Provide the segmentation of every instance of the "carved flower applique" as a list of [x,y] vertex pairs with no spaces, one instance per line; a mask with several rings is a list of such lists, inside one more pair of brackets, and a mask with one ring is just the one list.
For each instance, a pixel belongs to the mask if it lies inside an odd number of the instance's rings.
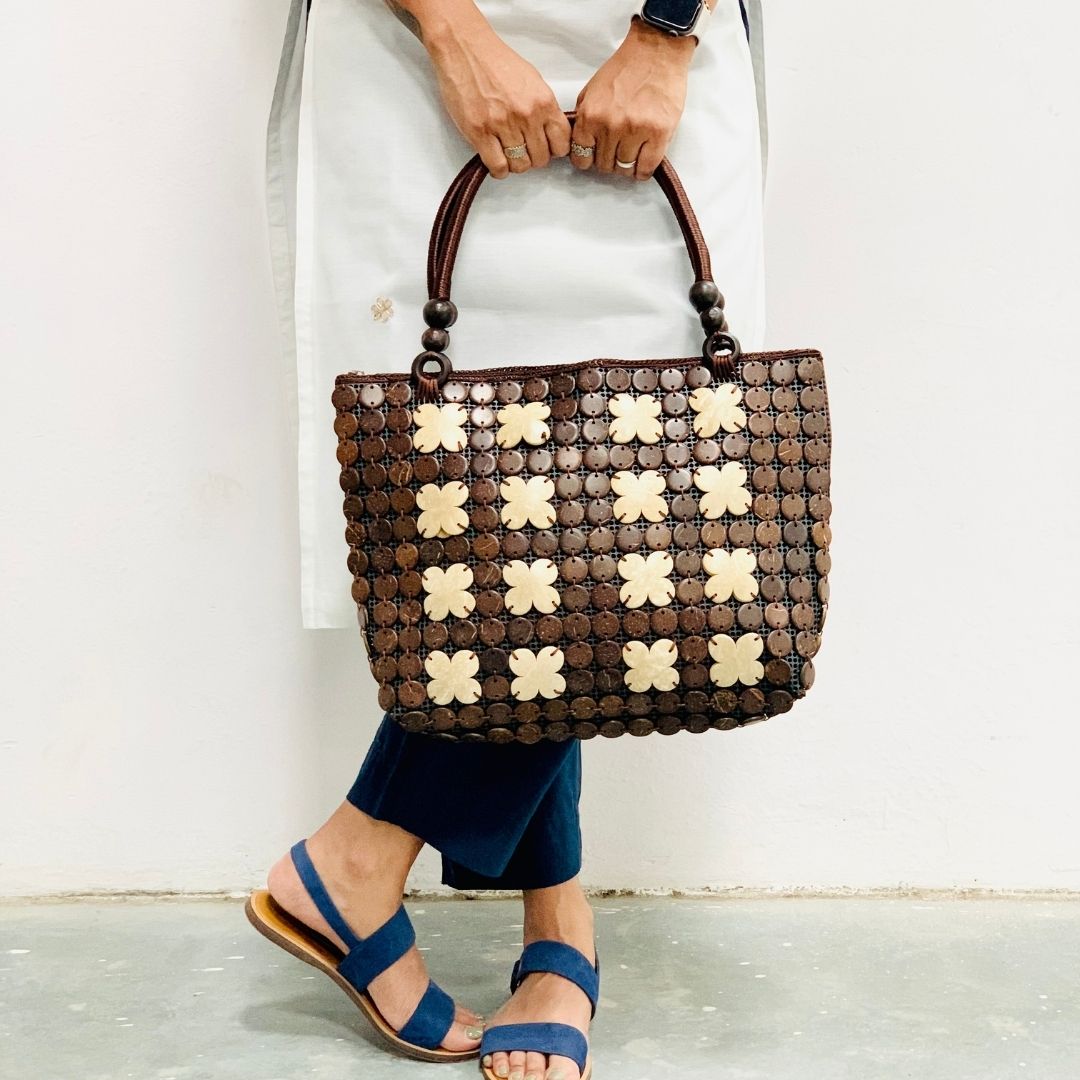
[[457,617],[465,617],[474,610],[476,600],[469,591],[473,584],[473,570],[461,562],[449,566],[445,571],[437,566],[428,567],[423,573],[422,584],[427,594],[424,600],[424,611],[432,620],[444,620],[450,613]]
[[666,551],[652,551],[646,558],[636,552],[626,555],[619,560],[618,569],[624,581],[620,589],[620,599],[628,608],[637,608],[648,602],[658,606],[668,605],[674,596],[675,588],[670,578],[673,567],[672,555]]
[[689,403],[696,413],[693,423],[694,430],[697,435],[708,438],[716,434],[722,429],[728,433],[740,430],[746,426],[746,414],[739,404],[742,399],[742,390],[732,383],[724,383],[714,389],[707,387],[700,387],[694,390],[689,399]]
[[539,696],[550,699],[564,692],[566,687],[565,679],[560,672],[564,663],[563,651],[549,645],[536,653],[524,648],[515,649],[510,655],[509,662],[511,670],[516,677],[511,682],[511,693],[517,700],[527,701]]
[[613,507],[614,516],[622,523],[632,523],[642,517],[651,522],[660,522],[667,516],[668,508],[662,494],[665,488],[665,481],[657,471],[649,470],[638,474],[627,471],[617,471],[612,478],[611,487],[618,496]]
[[744,466],[737,462],[727,462],[720,470],[711,465],[700,467],[694,472],[694,483],[705,494],[700,501],[700,510],[704,517],[711,519],[719,518],[726,510],[735,515],[741,515],[746,513],[751,503],[751,495],[745,486],[748,474]]
[[755,573],[757,563],[753,552],[745,548],[737,548],[732,551],[721,549],[710,549],[703,558],[703,566],[709,577],[705,585],[705,593],[713,602],[722,603],[733,597],[740,602],[748,602],[758,595],[759,588]]
[[551,559],[538,559],[530,565],[522,560],[513,560],[504,567],[503,574],[504,580],[510,587],[506,593],[505,604],[507,611],[513,615],[524,615],[533,608],[543,614],[551,614],[559,606],[560,598],[558,591],[552,587],[558,575],[558,571]]
[[418,516],[417,527],[421,535],[426,538],[447,537],[462,534],[468,526],[468,516],[462,507],[468,497],[468,490],[465,484],[459,481],[453,481],[441,487],[435,484],[424,484],[416,495],[416,503],[422,512]]
[[467,650],[448,655],[441,651],[433,651],[425,658],[425,668],[430,679],[427,688],[428,697],[437,705],[447,705],[453,700],[466,704],[471,704],[478,700],[481,694],[481,685],[475,677],[479,669],[479,660],[475,652]]
[[749,687],[759,682],[764,674],[764,668],[758,659],[763,651],[763,641],[757,633],[742,634],[737,640],[725,634],[713,635],[709,643],[710,654],[715,662],[710,669],[710,677],[715,684],[722,687],[729,687],[737,682]]
[[662,429],[659,419],[661,404],[659,400],[649,395],[635,395],[620,393],[611,398],[608,405],[610,413],[615,417],[609,428],[610,438],[617,443],[627,443],[634,439],[647,444],[654,444],[661,439]]
[[524,405],[515,403],[504,406],[497,414],[497,419],[500,426],[497,436],[498,446],[505,448],[514,447],[523,441],[530,445],[536,446],[550,439],[550,430],[545,422],[550,416],[550,407],[544,402],[530,402]]
[[519,529],[529,523],[538,528],[548,528],[556,521],[556,513],[550,501],[555,493],[554,482],[547,476],[534,476],[526,480],[514,475],[503,480],[500,486],[500,494],[504,502],[500,514],[503,524],[512,529]]
[[464,407],[456,403],[448,403],[441,406],[429,402],[421,405],[414,410],[413,417],[417,429],[413,437],[413,446],[422,453],[432,453],[441,446],[450,451],[460,451],[466,446],[466,437],[463,426],[468,415]]
[[628,670],[624,674],[624,682],[633,693],[644,693],[651,689],[670,691],[679,683],[679,674],[674,665],[678,655],[676,646],[672,640],[664,638],[654,642],[651,647],[640,641],[630,641],[623,646],[622,655]]

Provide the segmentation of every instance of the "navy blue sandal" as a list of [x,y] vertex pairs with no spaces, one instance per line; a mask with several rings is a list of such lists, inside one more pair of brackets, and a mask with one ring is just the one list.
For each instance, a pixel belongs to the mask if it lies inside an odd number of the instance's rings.
[[[582,1080],[589,1080],[592,1070],[587,1037],[577,1028],[569,1024],[549,1022],[527,1022],[497,1025],[485,1028],[479,1049],[480,1055],[485,1056],[497,1052],[528,1051],[563,1056],[575,1061],[578,1066]],[[599,987],[599,954],[594,942],[595,964],[591,964],[583,953],[567,943],[549,939],[541,939],[526,945],[513,967],[510,982],[511,994],[515,991],[528,973],[540,971],[556,973],[572,981],[582,989],[590,1000],[590,1020],[595,1016]],[[501,1080],[490,1068],[480,1063],[485,1080]]]
[[357,936],[345,921],[329,895],[308,854],[305,841],[301,840],[290,851],[300,879],[322,916],[349,949],[344,955],[334,943],[289,915],[273,899],[267,890],[255,890],[247,900],[245,911],[250,922],[260,933],[298,958],[325,972],[350,996],[386,1043],[409,1057],[427,1061],[461,1061],[478,1056],[478,1050],[454,1051],[439,1047],[454,1021],[455,1007],[452,998],[432,980],[406,1024],[396,1031],[384,1018],[366,990],[370,981],[400,958],[415,942],[415,932],[403,904],[390,918],[365,939]]

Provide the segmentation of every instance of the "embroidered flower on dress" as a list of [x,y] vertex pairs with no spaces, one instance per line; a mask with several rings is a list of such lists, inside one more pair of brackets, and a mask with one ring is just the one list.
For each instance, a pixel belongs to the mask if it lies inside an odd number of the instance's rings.
[[500,514],[503,524],[512,529],[519,529],[530,523],[538,528],[548,528],[556,521],[556,513],[550,502],[555,493],[554,482],[547,476],[534,476],[525,481],[521,477],[513,476],[503,480],[500,486],[500,494],[504,502]]
[[709,577],[705,585],[705,593],[713,602],[722,603],[733,597],[740,602],[748,602],[758,595],[759,587],[754,573],[757,567],[756,558],[751,550],[744,548],[737,548],[732,551],[721,549],[711,549],[705,555],[702,564]]
[[441,487],[435,484],[424,484],[416,495],[416,504],[422,510],[417,519],[417,527],[421,535],[426,538],[449,537],[463,533],[468,525],[468,515],[461,508],[467,499],[468,490],[465,484],[459,481],[453,481]]
[[510,655],[509,662],[511,670],[516,677],[511,682],[511,694],[520,701],[527,701],[539,696],[550,699],[564,692],[566,687],[565,679],[560,673],[564,663],[563,651],[549,645],[536,653],[524,648],[515,649]]
[[737,462],[727,462],[720,470],[711,465],[700,467],[694,472],[694,483],[705,494],[700,501],[700,510],[703,516],[710,519],[719,518],[726,510],[735,515],[745,514],[751,503],[751,496],[745,485],[748,475],[744,466]]
[[675,588],[669,577],[673,568],[673,559],[668,551],[652,551],[646,558],[637,553],[625,555],[619,560],[618,569],[624,581],[620,589],[620,599],[628,608],[637,608],[648,602],[658,606],[668,605],[674,596]]
[[513,403],[505,406],[496,414],[500,427],[497,433],[498,446],[505,448],[514,447],[523,441],[534,446],[541,444],[550,438],[550,430],[545,422],[550,416],[550,407],[544,402],[530,402],[524,405]]
[[451,564],[445,571],[437,566],[428,567],[423,573],[422,583],[427,595],[424,600],[424,610],[430,619],[444,620],[450,613],[457,617],[465,617],[475,608],[475,599],[469,591],[473,584],[473,570],[463,563]]
[[759,682],[764,674],[764,668],[758,659],[763,649],[763,639],[756,633],[742,634],[736,641],[726,634],[716,634],[710,639],[709,648],[710,654],[715,662],[710,668],[710,678],[717,686],[728,687],[738,682],[746,686],[751,686]]
[[674,667],[678,653],[673,640],[663,638],[654,642],[651,647],[640,641],[630,641],[623,646],[622,655],[628,670],[624,674],[624,682],[633,693],[644,693],[651,689],[670,691],[679,683],[679,673]]
[[455,699],[464,704],[471,704],[477,701],[482,693],[479,681],[474,678],[479,669],[479,661],[475,652],[467,650],[448,655],[441,651],[433,651],[425,658],[425,668],[430,679],[427,688],[428,698],[437,705],[446,705]]
[[661,439],[662,429],[659,419],[661,404],[659,400],[649,395],[635,395],[620,393],[611,398],[608,404],[609,410],[615,418],[610,426],[609,433],[612,440],[617,443],[627,443],[634,439],[647,444],[654,444]]
[[512,560],[503,568],[503,579],[509,587],[505,599],[506,609],[513,615],[524,615],[533,608],[543,614],[550,614],[559,606],[560,596],[557,590],[551,587],[558,577],[558,571],[551,559],[538,559],[530,565],[522,560]]
[[417,429],[413,437],[413,446],[423,453],[431,453],[441,447],[454,452],[462,450],[466,444],[466,437],[463,427],[467,417],[467,413],[464,407],[456,403],[449,403],[441,406],[428,402],[419,406],[414,410],[413,417]]
[[742,390],[732,383],[724,383],[714,389],[707,387],[700,387],[694,390],[689,399],[689,403],[696,413],[693,423],[695,433],[699,436],[708,438],[718,433],[721,428],[727,432],[735,432],[746,426],[746,414],[739,404],[742,399]]
[[611,480],[612,490],[618,495],[613,508],[614,515],[621,523],[632,523],[642,517],[651,522],[660,522],[667,516],[668,508],[662,494],[665,488],[665,481],[658,471],[649,470],[638,474],[627,471],[616,471]]

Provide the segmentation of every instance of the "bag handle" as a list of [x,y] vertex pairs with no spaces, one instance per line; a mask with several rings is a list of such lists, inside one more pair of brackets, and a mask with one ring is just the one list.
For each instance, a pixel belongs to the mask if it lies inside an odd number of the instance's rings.
[[[489,173],[480,156],[476,154],[465,164],[451,183],[435,215],[429,242],[427,272],[429,299],[424,305],[423,313],[427,328],[421,336],[423,351],[414,358],[412,372],[420,397],[434,397],[452,372],[452,363],[444,351],[449,343],[448,329],[456,321],[457,309],[450,297],[451,280],[465,220],[480,185]],[[664,157],[653,175],[663,191],[679,222],[695,277],[688,293],[706,335],[701,355],[719,373],[731,375],[742,347],[729,331],[724,311],[724,299],[712,278],[709,252],[695,214],[679,178],[668,158]],[[572,124],[577,114],[573,109],[564,113]]]

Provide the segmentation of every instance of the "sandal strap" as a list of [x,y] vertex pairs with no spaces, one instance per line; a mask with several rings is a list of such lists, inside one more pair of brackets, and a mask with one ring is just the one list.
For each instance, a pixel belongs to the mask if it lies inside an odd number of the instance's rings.
[[290,853],[295,867],[302,883],[322,916],[350,951],[361,940],[348,925],[331,899],[307,852],[306,841],[302,839],[292,846]]
[[397,1032],[399,1038],[418,1046],[434,1050],[439,1047],[453,1024],[455,1013],[455,1005],[453,999],[430,978],[427,988],[408,1020]]
[[498,1025],[484,1029],[479,1050],[480,1056],[499,1051],[532,1051],[563,1056],[575,1061],[580,1073],[584,1072],[588,1051],[588,1041],[581,1031],[569,1024],[550,1022],[528,1022]]
[[582,952],[567,943],[551,939],[542,939],[526,945],[512,970],[510,988],[513,993],[527,973],[543,971],[552,972],[561,975],[578,985],[589,998],[591,1006],[591,1017],[595,1016],[599,990],[599,954],[594,945],[596,964],[591,964]]
[[301,840],[291,848],[292,858],[301,880],[319,911],[347,947],[347,954],[338,964],[337,971],[356,988],[362,990],[379,974],[399,959],[415,942],[415,932],[404,906],[400,905],[393,915],[367,937],[362,939],[350,928],[331,899],[307,852],[305,840]]

